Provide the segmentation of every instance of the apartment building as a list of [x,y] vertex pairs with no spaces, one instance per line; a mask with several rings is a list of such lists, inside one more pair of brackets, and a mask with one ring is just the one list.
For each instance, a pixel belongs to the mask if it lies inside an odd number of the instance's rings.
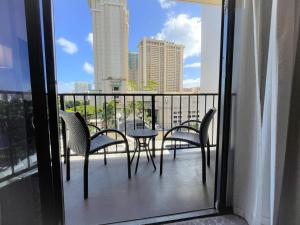
[[147,38],[145,38],[139,42],[139,70],[138,85],[140,89],[144,86],[150,81],[155,81],[158,85],[156,89],[159,93],[174,92],[178,92],[182,91],[183,75],[183,57],[184,47],[185,46],[166,41]]

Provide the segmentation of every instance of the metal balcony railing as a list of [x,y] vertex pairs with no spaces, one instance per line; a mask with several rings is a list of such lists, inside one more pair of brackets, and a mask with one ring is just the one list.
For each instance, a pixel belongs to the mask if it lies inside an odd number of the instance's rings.
[[[88,123],[98,126],[100,129],[111,128],[117,129],[127,134],[128,130],[133,129],[146,128],[158,130],[159,134],[152,144],[153,153],[155,156],[155,151],[160,149],[161,145],[161,139],[167,130],[189,119],[196,119],[201,120],[207,111],[212,107],[218,108],[218,94],[216,93],[161,94],[145,93],[111,93],[107,94],[101,93],[65,93],[59,95],[60,109],[68,111],[75,111],[80,112]],[[217,118],[214,118],[210,127],[209,133],[212,147],[216,146],[217,128]],[[171,149],[176,145],[176,149],[180,149],[193,148],[194,146],[182,143],[171,143],[165,147]],[[108,154],[121,153],[125,153],[124,148],[118,146],[108,149]],[[62,142],[64,150],[66,149],[66,132],[64,124],[62,122]],[[130,150],[134,150],[135,144],[133,140],[129,140]]]

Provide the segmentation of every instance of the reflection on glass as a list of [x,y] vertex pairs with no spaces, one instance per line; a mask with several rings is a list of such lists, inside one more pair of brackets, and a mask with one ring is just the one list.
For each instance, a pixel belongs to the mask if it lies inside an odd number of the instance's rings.
[[36,159],[34,137],[34,133],[32,123],[32,99],[30,85],[30,77],[27,38],[24,7],[24,1],[12,0],[1,0],[0,3],[0,181],[2,181],[31,168],[36,165]]

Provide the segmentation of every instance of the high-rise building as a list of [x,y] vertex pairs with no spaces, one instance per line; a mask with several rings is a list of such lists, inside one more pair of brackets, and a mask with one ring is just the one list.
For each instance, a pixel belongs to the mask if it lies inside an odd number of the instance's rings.
[[75,82],[74,85],[74,92],[77,93],[85,93],[89,92],[92,88],[91,84],[87,82]]
[[134,52],[129,52],[128,59],[128,68],[129,66],[128,80],[133,80],[137,82],[138,78],[138,62],[139,60],[138,53]]
[[127,0],[88,0],[92,12],[93,28],[93,40],[94,58],[95,90],[103,92],[124,92],[126,89],[126,82],[128,78],[128,19]]
[[139,88],[146,85],[150,81],[155,81],[158,85],[157,90],[159,93],[172,92],[178,92],[182,91],[183,77],[183,57],[184,47],[185,46],[166,41],[144,38],[139,45],[139,71],[138,82]]

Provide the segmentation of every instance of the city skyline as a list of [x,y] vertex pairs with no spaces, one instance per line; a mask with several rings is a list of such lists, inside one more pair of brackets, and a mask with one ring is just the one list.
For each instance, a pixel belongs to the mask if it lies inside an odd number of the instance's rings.
[[[162,6],[158,0],[145,0],[142,5],[138,0],[128,0],[129,20],[129,29],[128,52],[138,51],[138,44],[141,39],[145,37],[161,39],[176,42],[182,42],[185,46],[187,50],[184,56],[184,70],[183,81],[184,87],[190,87],[188,83],[194,83],[200,79],[201,25],[201,7],[197,4],[177,3],[168,7]],[[94,77],[93,49],[92,18],[89,14],[88,4],[87,0],[72,3],[71,12],[75,7],[79,10],[84,12],[81,19],[81,23],[88,25],[80,29],[86,32],[79,32],[78,27],[66,26],[67,22],[75,22],[79,18],[65,17],[64,21],[59,20],[62,16],[62,7],[70,1],[68,0],[62,4],[61,2],[54,4],[55,21],[60,21],[55,26],[56,51],[58,60],[57,71],[59,87],[59,92],[71,90],[75,81],[93,82]],[[181,33],[185,31],[183,28],[187,29],[198,28],[198,33],[191,33],[192,37],[187,37]],[[150,14],[157,13],[157,18],[146,19],[140,14]],[[192,44],[185,45],[186,39],[191,40]],[[149,25],[151,22],[151,26],[141,29],[142,25]],[[75,33],[78,35],[72,36],[63,33]],[[147,6],[150,12],[143,11]],[[192,39],[200,39],[197,43]],[[177,36],[172,33],[179,32]],[[175,27],[172,28],[171,24],[175,24]],[[133,8],[138,9],[133,11]]]

